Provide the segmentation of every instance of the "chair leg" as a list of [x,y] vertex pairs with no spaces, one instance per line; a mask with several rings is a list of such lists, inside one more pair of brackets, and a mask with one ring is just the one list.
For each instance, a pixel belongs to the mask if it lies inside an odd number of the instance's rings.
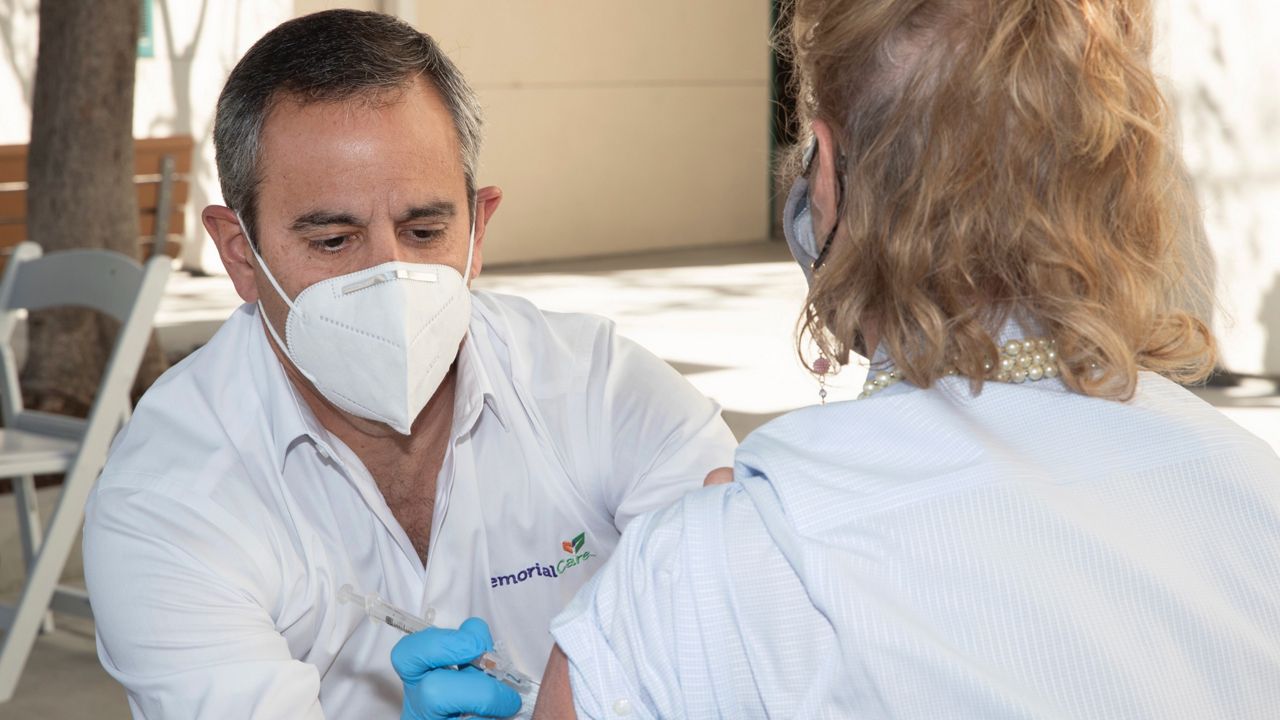
[[[33,568],[42,537],[42,525],[39,513],[34,477],[29,475],[11,479],[18,516],[19,530],[25,570],[29,576]],[[53,612],[47,612],[42,623],[41,632],[52,632],[54,628]]]
[[85,503],[101,464],[78,461],[66,477],[61,495],[33,567],[26,580],[13,620],[0,647],[0,703],[9,701],[12,697],[31,651],[41,624],[47,611],[75,539],[83,521]]

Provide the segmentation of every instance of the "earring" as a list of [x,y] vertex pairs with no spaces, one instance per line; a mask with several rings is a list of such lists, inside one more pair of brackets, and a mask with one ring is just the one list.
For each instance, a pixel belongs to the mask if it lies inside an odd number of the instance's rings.
[[831,367],[831,363],[829,359],[825,357],[820,357],[814,360],[812,367],[813,371],[818,375],[820,389],[818,394],[822,405],[825,405],[828,392],[826,388],[826,376],[830,373]]

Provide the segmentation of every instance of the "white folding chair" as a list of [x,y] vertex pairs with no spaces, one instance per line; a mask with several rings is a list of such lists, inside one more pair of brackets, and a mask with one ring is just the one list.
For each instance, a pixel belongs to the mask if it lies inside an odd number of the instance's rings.
[[[12,478],[27,575],[17,607],[0,606],[0,626],[6,630],[0,653],[0,703],[10,700],[42,624],[51,629],[50,610],[92,617],[86,592],[57,584],[82,523],[86,498],[106,459],[112,439],[129,415],[131,388],[140,365],[170,269],[171,259],[162,255],[147,261],[145,268],[123,254],[101,250],[75,250],[42,255],[40,246],[24,241],[10,255],[0,283],[0,404],[5,424],[0,431],[0,478]],[[86,307],[116,318],[121,325],[87,419],[82,420],[23,408],[11,339],[22,312],[57,307]],[[33,475],[65,472],[62,489],[47,531],[41,534]]]

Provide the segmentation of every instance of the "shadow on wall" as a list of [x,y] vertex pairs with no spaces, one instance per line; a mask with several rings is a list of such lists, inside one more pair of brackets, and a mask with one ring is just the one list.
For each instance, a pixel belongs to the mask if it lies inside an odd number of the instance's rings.
[[1262,297],[1258,319],[1266,335],[1266,339],[1263,355],[1263,367],[1268,368],[1280,368],[1280,274],[1276,274],[1270,287]]
[[[209,156],[208,145],[211,141],[214,117],[211,112],[201,128],[194,114],[193,88],[198,70],[197,57],[201,43],[205,36],[210,0],[201,0],[189,43],[180,49],[174,27],[172,0],[159,0],[155,6],[164,38],[164,46],[171,75],[172,114],[162,113],[153,118],[146,134],[152,137],[168,135],[192,135],[195,141],[191,183],[192,201],[188,206],[188,223],[180,258],[184,267],[204,270],[201,255],[202,235],[198,212],[211,202],[207,188],[210,177],[216,183],[216,177],[203,159]],[[239,47],[238,33],[240,21],[241,3],[234,3],[233,47]],[[225,74],[229,74],[231,66],[225,66]]]
[[35,33],[38,4],[37,0],[0,0],[0,54],[21,90],[21,98],[24,103],[22,110],[29,113],[34,89]]
[[[1280,193],[1280,155],[1274,151],[1280,127],[1280,96],[1274,92],[1276,68],[1280,66],[1279,24],[1258,19],[1275,20],[1275,3],[1271,0],[1163,0],[1156,4],[1165,49],[1170,97],[1178,116],[1184,156],[1195,183],[1221,282],[1214,283],[1220,299],[1213,325],[1221,344],[1223,368],[1247,374],[1280,374],[1280,281],[1274,277],[1280,266],[1274,243],[1280,216],[1275,210]],[[1262,298],[1261,316],[1232,318],[1227,308],[1254,308]],[[1265,356],[1254,352],[1265,345]]]

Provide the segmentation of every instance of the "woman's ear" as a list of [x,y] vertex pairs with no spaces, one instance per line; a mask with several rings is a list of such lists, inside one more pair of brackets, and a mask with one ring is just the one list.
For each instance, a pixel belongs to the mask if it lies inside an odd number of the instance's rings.
[[832,128],[825,120],[817,119],[812,122],[812,130],[816,143],[816,150],[810,168],[809,183],[810,207],[814,220],[814,233],[819,238],[826,238],[836,224],[836,213],[839,206],[837,174],[844,169],[836,167],[835,139]]

